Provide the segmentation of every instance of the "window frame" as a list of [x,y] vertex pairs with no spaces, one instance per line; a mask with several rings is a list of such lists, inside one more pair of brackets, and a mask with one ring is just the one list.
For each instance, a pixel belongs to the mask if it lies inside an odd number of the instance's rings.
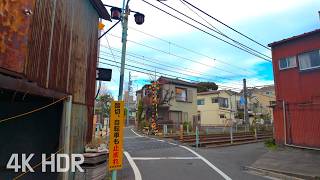
[[301,69],[301,64],[300,63],[299,56],[305,54],[310,53],[316,51],[318,51],[319,57],[319,62],[320,60],[320,49],[316,49],[314,50],[313,50],[301,53],[298,54],[297,57],[298,62],[299,66],[299,70],[302,71],[306,71],[320,68],[320,65],[312,67]]
[[[296,68],[297,66],[297,56],[290,56],[281,58],[280,59],[278,64],[279,68],[280,71],[288,69]],[[288,66],[284,68],[281,68],[281,62],[282,60],[286,60]],[[289,68],[289,60],[290,58],[294,58],[295,65],[294,66],[290,66]]]
[[[205,99],[203,98],[201,99],[197,99],[197,106],[198,105],[205,105]],[[198,102],[201,101],[203,101],[203,104],[199,104]]]
[[[186,96],[188,96],[187,92],[188,94],[187,89],[188,88],[179,87],[175,87],[175,98],[176,102],[188,102],[188,97]],[[185,95],[185,100],[183,100],[177,99],[177,89],[181,89],[181,90],[185,91],[186,97]]]
[[[221,97],[212,97],[211,100],[212,104],[218,104],[219,106],[219,108],[229,108],[229,98]],[[222,100],[226,100],[226,106],[221,106],[221,104]],[[217,101],[218,102],[215,101],[216,99]]]

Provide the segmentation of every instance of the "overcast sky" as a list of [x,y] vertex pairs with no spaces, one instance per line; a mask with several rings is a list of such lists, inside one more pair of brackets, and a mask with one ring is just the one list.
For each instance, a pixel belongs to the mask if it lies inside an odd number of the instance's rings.
[[[127,67],[133,69],[159,75],[161,73],[197,81],[213,81],[220,85],[235,88],[242,88],[242,79],[246,78],[249,86],[255,86],[273,84],[273,75],[271,63],[240,50],[217,39],[185,24],[139,0],[130,0],[130,10],[141,12],[145,15],[145,23],[137,26],[134,21],[134,13],[130,14],[129,21],[127,52]],[[228,25],[266,46],[270,43],[319,28],[320,24],[318,12],[320,8],[320,0],[314,0],[225,0],[221,1],[209,0],[187,0],[191,3]],[[245,38],[198,11],[194,10],[198,15],[192,11],[179,0],[166,0],[165,3],[208,26],[207,21],[224,34],[248,46],[253,49],[271,57],[271,51]],[[112,29],[101,41],[100,54],[101,62],[120,66],[121,40],[121,24]],[[111,92],[114,97],[118,97],[119,73],[119,68],[100,63],[100,67],[113,68],[112,81],[103,83],[103,89]],[[153,76],[137,72],[131,70],[134,92],[155,77]],[[149,2],[175,15],[178,15],[155,0],[146,0]],[[105,4],[121,7],[123,1],[115,0],[104,0]],[[117,21],[104,22],[105,26],[104,30],[108,29]],[[125,83],[128,81],[128,70],[125,70]],[[219,37],[222,37],[209,29],[205,30]],[[151,36],[144,34],[139,31],[152,35]],[[119,62],[119,63],[112,62],[105,59]],[[134,67],[144,68],[143,70]],[[109,50],[108,41],[111,48]],[[206,29],[198,25],[202,29]]]

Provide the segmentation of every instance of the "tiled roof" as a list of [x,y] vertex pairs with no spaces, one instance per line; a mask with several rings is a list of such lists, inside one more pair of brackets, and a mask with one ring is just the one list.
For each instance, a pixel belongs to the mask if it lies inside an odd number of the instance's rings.
[[205,95],[214,94],[218,94],[221,92],[219,91],[205,91],[207,92],[201,92],[196,94],[199,95]]
[[195,83],[193,83],[185,81],[178,79],[170,78],[162,76],[160,77],[159,77],[158,81],[161,83],[169,83],[178,85],[182,85],[192,87],[197,87],[197,84]]

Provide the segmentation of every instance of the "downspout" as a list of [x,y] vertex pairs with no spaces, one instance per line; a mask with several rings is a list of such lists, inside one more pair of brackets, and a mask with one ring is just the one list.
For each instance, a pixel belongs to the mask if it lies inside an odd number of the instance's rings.
[[286,128],[286,111],[285,102],[283,99],[282,103],[283,109],[283,119],[284,133],[284,144],[287,145],[286,136],[287,135]]
[[295,145],[291,144],[287,144],[286,138],[287,140],[286,133],[287,135],[286,128],[287,130],[286,125],[286,111],[285,102],[283,99],[283,115],[284,131],[284,144],[285,146],[298,148],[311,150],[315,150],[320,151],[320,148],[315,148],[303,146]]

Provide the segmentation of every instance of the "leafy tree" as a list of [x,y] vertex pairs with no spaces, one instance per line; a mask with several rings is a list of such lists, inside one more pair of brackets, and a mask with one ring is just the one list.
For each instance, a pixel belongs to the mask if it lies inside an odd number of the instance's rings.
[[111,101],[113,101],[113,99],[112,95],[108,93],[103,93],[105,94],[100,95],[97,100],[97,107],[96,111],[100,111],[103,115],[104,117],[109,116],[109,114],[111,106]]
[[138,104],[137,115],[137,121],[140,122],[142,121],[143,105],[142,100],[139,100]]
[[213,82],[199,82],[201,83],[197,83],[197,90],[198,94],[200,92],[205,92],[211,90],[216,90],[218,89],[218,85]]

